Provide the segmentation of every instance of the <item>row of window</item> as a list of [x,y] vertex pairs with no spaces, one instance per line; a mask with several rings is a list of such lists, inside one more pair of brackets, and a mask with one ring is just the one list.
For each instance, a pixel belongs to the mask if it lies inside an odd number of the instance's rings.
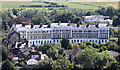
[[[92,35],[84,34],[80,35],[78,34],[73,34],[72,37],[71,36],[70,34],[66,34],[68,35],[64,34],[63,33],[62,37],[61,36],[61,34],[54,34],[53,37],[54,38],[97,38],[99,37],[96,35]],[[40,35],[32,36],[34,35],[30,36],[29,35],[27,39],[48,39],[52,38],[50,35],[43,35],[45,36]],[[108,35],[106,34],[101,34],[99,38],[104,38],[108,38]],[[24,36],[26,35],[22,36],[22,38],[27,38]]]
[[[97,30],[72,30],[72,32],[98,32]],[[52,33],[52,31],[33,31],[35,32],[31,31],[33,32],[27,32],[28,34],[39,33]],[[53,33],[57,32],[61,32],[61,30],[53,30]],[[62,32],[71,32],[69,29],[69,31],[67,30],[62,30]],[[100,32],[108,32],[108,30],[100,30]],[[26,33],[26,31],[22,31],[19,33]]]
[[[52,37],[49,35],[43,35],[45,36],[40,35],[32,36],[34,35],[30,36],[29,35],[27,39],[43,39],[41,38],[46,39],[50,39]],[[22,37],[23,39],[27,37],[25,36],[24,34]]]
[[[42,45],[46,43],[59,43],[63,40],[56,40],[50,41],[52,40],[48,40],[46,41],[30,41],[31,46],[32,45],[35,44],[33,45],[37,44],[41,44]],[[89,41],[93,43],[93,42],[101,44],[102,43],[104,43],[108,41],[106,40],[89,40]],[[72,40],[70,41],[69,39],[70,42],[74,44],[75,43],[83,42],[88,41],[88,40]]]

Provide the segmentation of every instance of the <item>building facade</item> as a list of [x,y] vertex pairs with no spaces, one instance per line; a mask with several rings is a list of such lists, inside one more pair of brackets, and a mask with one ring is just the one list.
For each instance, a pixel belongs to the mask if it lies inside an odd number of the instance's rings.
[[91,16],[84,16],[82,17],[84,22],[86,23],[93,22],[106,23],[112,24],[113,22],[113,20],[109,19],[109,16],[97,15],[93,15]]
[[18,32],[20,33],[20,37],[24,39],[24,38],[28,40],[30,45],[43,45],[45,43],[59,43],[61,42],[63,38],[65,38],[69,39],[70,42],[74,44],[81,42],[88,41],[92,42],[92,43],[94,42],[99,44],[104,43],[108,41],[109,41],[109,26],[106,24],[104,24],[100,23],[102,24],[90,25],[81,25],[77,23],[76,24],[74,23],[75,24],[71,23],[51,23],[48,25],[28,25],[22,26],[22,24],[14,24],[11,29],[13,29]]

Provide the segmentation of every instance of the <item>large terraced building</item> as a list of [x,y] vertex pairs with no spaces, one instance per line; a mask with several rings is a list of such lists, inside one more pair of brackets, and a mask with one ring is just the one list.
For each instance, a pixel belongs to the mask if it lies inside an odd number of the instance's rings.
[[20,33],[20,37],[24,39],[24,38],[28,40],[30,45],[41,45],[45,43],[60,43],[63,38],[65,38],[69,39],[70,42],[74,44],[81,42],[88,41],[92,42],[92,43],[94,42],[99,44],[104,43],[108,41],[109,41],[109,28],[108,24],[102,24],[102,23],[94,25],[81,25],[77,23],[76,24],[74,23],[75,24],[71,23],[51,23],[48,25],[26,25],[18,24],[14,24],[11,29],[13,29],[18,32]]

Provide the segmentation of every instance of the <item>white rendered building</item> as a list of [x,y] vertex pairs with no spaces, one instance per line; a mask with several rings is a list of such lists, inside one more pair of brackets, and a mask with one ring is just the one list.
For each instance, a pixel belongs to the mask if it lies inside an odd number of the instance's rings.
[[100,23],[102,24],[90,25],[81,25],[77,23],[78,24],[68,23],[51,23],[48,25],[27,25],[23,26],[22,24],[14,24],[11,29],[13,29],[18,32],[20,33],[21,38],[22,38],[28,39],[30,45],[34,45],[33,44],[37,46],[38,45],[40,45],[46,43],[60,43],[63,38],[65,38],[69,39],[70,42],[74,44],[81,42],[88,41],[92,42],[92,43],[94,42],[99,44],[104,43],[108,41],[109,41],[109,28],[107,24],[104,24]]
[[107,23],[112,24],[113,20],[111,20],[110,21],[109,16],[97,15],[93,15],[91,16],[84,16],[82,17],[84,22],[86,23],[93,22],[101,22],[99,23],[105,22],[109,22]]

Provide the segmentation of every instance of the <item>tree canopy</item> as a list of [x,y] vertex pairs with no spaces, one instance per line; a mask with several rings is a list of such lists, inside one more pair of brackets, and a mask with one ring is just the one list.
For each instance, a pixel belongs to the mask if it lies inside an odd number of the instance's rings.
[[85,49],[85,51],[83,51],[76,57],[77,61],[77,63],[79,63],[81,65],[86,69],[96,69],[103,68],[103,66],[105,66],[108,60],[109,61],[115,61],[115,60],[112,56],[112,55],[107,52],[109,51],[107,51],[100,53],[95,50],[89,49]]
[[40,60],[37,65],[36,64],[37,69],[48,70],[52,69],[52,66],[54,62],[52,58],[47,58],[49,59]]
[[70,63],[70,62],[66,57],[60,56],[59,57],[54,63],[52,67],[52,70],[71,70],[73,67],[73,63]]
[[14,64],[12,63],[7,59],[8,60],[5,60],[2,64],[2,70],[15,70]]

